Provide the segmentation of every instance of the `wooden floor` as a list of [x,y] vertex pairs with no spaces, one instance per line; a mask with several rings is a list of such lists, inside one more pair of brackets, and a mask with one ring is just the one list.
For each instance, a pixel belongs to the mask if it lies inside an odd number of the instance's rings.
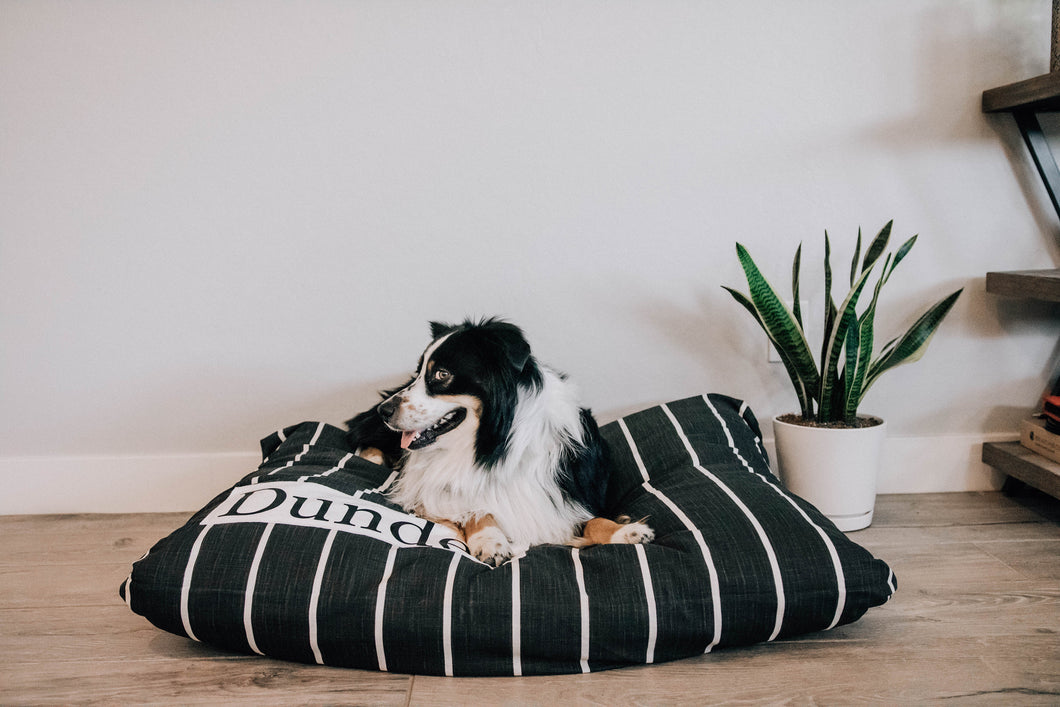
[[131,564],[154,542],[185,520],[180,514],[0,517],[0,704],[416,704],[707,704],[740,703],[842,704],[869,701],[891,704],[917,704],[944,700],[965,704],[1060,704],[1060,502],[1028,490],[1011,496],[987,493],[881,496],[874,526],[852,536],[893,566],[900,584],[895,598],[854,624],[792,640],[739,649],[726,649],[684,661],[591,674],[538,678],[452,679],[367,672],[287,663],[254,656],[230,655],[161,631],[127,609],[116,593]]

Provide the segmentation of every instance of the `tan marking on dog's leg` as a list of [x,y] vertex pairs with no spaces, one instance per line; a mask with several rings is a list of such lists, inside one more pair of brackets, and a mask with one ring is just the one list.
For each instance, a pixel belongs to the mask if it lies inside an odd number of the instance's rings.
[[356,450],[356,455],[372,463],[385,466],[385,458],[382,451],[373,447],[361,447]]
[[467,545],[475,557],[493,566],[497,566],[514,554],[513,550],[506,536],[497,524],[493,516],[488,514],[479,518],[475,518],[464,524],[463,529]]
[[487,515],[469,520],[463,527],[467,537],[474,535],[486,528],[491,527],[497,527],[497,523],[491,513]]
[[456,534],[458,540],[466,545],[467,541],[464,529],[460,525],[453,521],[447,519],[443,519],[425,516],[421,516],[427,520],[450,529]]
[[592,519],[585,524],[581,538],[576,539],[576,546],[587,546],[601,544],[638,544],[651,542],[654,538],[654,531],[643,522],[631,522],[628,517],[623,517],[616,521],[605,518],[598,517]]

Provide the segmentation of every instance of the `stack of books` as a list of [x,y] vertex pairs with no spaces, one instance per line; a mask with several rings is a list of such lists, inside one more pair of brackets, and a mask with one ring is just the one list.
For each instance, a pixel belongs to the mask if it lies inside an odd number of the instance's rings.
[[1055,462],[1060,462],[1060,395],[1049,395],[1044,398],[1042,415],[1025,421],[1021,425],[1021,445]]

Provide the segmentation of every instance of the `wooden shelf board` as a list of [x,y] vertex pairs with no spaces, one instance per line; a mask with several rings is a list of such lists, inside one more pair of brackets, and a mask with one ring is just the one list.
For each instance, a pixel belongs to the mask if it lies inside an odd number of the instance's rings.
[[1006,272],[988,272],[986,276],[986,290],[991,293],[1006,296],[1021,297],[1049,301],[1060,301],[1060,269],[1014,271]]
[[1060,110],[1060,72],[1055,72],[984,91],[982,97],[982,110],[987,113],[1025,109],[1042,112]]
[[1000,443],[984,443],[981,460],[988,465],[1009,476],[1014,477],[1056,498],[1060,498],[1060,465],[1028,449],[1017,442],[1004,442]]

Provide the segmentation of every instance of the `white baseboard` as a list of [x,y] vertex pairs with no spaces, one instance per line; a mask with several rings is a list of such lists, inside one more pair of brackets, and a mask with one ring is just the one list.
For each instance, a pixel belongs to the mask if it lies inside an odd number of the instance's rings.
[[[251,453],[217,453],[184,455],[0,458],[0,515],[23,514],[171,512],[194,511],[258,466],[261,456]],[[1004,477],[979,461],[984,441],[1007,441],[1019,438],[1017,433],[982,436],[899,437],[887,439],[878,491],[882,493],[914,493],[997,490]],[[772,439],[765,439],[768,452],[775,459]]]
[[1013,441],[1018,439],[1018,434],[996,434],[987,436],[896,437],[886,443],[877,493],[922,493],[960,491],[992,491],[1000,489],[1006,477],[981,461],[982,447],[985,442]]

